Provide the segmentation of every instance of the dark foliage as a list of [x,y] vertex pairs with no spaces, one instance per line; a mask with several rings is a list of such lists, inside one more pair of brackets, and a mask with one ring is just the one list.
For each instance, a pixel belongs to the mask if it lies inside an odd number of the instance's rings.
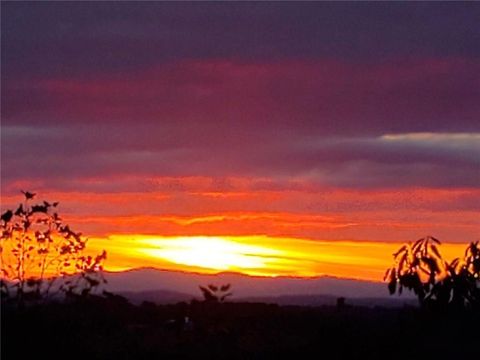
[[24,195],[24,202],[20,203],[15,210],[5,210],[1,216],[0,229],[0,252],[1,280],[0,285],[2,302],[13,301],[19,305],[23,305],[28,302],[44,300],[60,292],[70,297],[87,296],[104,281],[101,275],[101,271],[106,257],[105,251],[95,256],[85,254],[87,241],[82,234],[71,229],[69,225],[64,223],[57,210],[58,202],[43,201],[35,204],[30,203],[37,195],[28,191],[21,191]]
[[465,251],[463,258],[457,258],[449,262],[443,259],[439,249],[441,242],[430,235],[413,243],[404,244],[394,255],[395,265],[386,271],[385,278],[388,282],[388,288],[391,294],[402,293],[404,288],[414,292],[418,298],[421,306],[439,310],[444,310],[450,308],[459,308],[480,309],[480,290],[479,286],[480,276],[480,247],[478,242],[472,242]]
[[[440,317],[436,314],[415,308],[394,309],[350,307],[339,310],[335,307],[291,307],[254,303],[225,303],[197,302],[158,306],[150,302],[135,307],[120,297],[112,295],[108,298],[89,297],[77,302],[30,307],[23,309],[6,306],[2,308],[2,359],[25,359],[47,354],[50,359],[68,358],[75,359],[258,359],[293,358],[369,359],[470,358],[478,357],[477,330],[480,314],[463,311],[449,312]],[[185,318],[191,319],[191,326],[186,326]]]
[[205,301],[208,302],[224,302],[228,297],[233,295],[233,292],[230,291],[231,287],[231,284],[227,284],[219,286],[214,285],[210,283],[207,287],[199,286]]

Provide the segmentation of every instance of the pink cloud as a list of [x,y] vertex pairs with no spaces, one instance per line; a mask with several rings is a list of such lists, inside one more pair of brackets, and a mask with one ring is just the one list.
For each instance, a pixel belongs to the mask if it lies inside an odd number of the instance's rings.
[[379,132],[383,129],[446,128],[452,125],[451,116],[456,116],[457,125],[471,123],[480,110],[477,100],[480,90],[480,65],[474,61],[457,58],[445,59],[429,58],[391,61],[378,64],[359,64],[329,60],[258,62],[252,63],[221,60],[195,60],[164,64],[128,73],[82,78],[42,78],[14,85],[16,89],[28,89],[43,96],[46,102],[32,109],[10,108],[8,121],[35,121],[27,115],[34,111],[48,122],[49,116],[57,123],[74,121],[83,123],[102,122],[158,123],[166,126],[176,137],[188,133],[186,126],[197,132],[214,132],[214,136],[222,132],[232,136],[236,133],[277,124],[293,131],[321,133],[327,131],[345,132],[350,130]]

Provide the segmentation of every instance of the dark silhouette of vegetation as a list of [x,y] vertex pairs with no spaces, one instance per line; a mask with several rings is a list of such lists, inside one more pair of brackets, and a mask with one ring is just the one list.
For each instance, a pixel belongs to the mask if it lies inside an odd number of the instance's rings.
[[345,297],[338,297],[336,301],[336,304],[337,310],[341,310],[345,308],[347,305],[346,306],[346,301]]
[[[279,306],[270,304],[225,302],[221,304],[199,302],[158,305],[150,303],[135,307],[122,299],[89,296],[83,302],[51,303],[41,306],[31,306],[23,310],[7,305],[2,307],[2,334],[1,359],[37,359],[41,353],[48,353],[49,359],[193,359],[281,359],[285,358],[368,359],[429,359],[433,358],[470,359],[478,358],[478,324],[480,320],[480,313],[460,312],[439,317],[435,313],[420,311],[416,307],[398,309],[347,307],[340,311],[334,306],[312,307]],[[182,320],[185,316],[189,317],[194,325],[193,329],[184,326]],[[179,319],[178,326],[172,326],[169,319]]]
[[225,302],[226,298],[234,294],[230,291],[232,285],[228,284],[217,286],[210,283],[207,287],[199,286],[205,301],[208,302]]
[[73,231],[70,226],[64,223],[57,211],[58,202],[51,203],[46,201],[31,204],[37,194],[22,190],[24,201],[14,210],[7,210],[1,215],[0,232],[1,289],[3,301],[13,300],[18,304],[23,304],[28,300],[43,300],[54,294],[63,293],[68,296],[86,296],[104,281],[101,272],[106,255],[105,251],[95,256],[85,254],[87,239],[83,237],[81,233]]
[[458,308],[480,309],[480,290],[478,286],[480,278],[480,249],[478,241],[469,244],[465,251],[463,258],[457,258],[449,262],[442,258],[439,248],[441,244],[439,240],[429,235],[413,243],[404,244],[394,255],[395,265],[386,272],[384,280],[388,280],[388,287],[390,294],[401,293],[405,288],[414,292],[418,299],[421,306],[437,309]]

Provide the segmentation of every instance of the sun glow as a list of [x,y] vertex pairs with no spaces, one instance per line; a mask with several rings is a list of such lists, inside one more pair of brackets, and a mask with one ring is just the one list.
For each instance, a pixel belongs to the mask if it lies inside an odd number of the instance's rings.
[[282,251],[256,245],[243,244],[227,238],[219,237],[208,237],[195,236],[191,237],[179,237],[174,239],[156,238],[150,238],[144,239],[140,242],[149,247],[138,249],[146,255],[169,261],[177,264],[224,271],[246,269],[252,270],[268,268],[269,264],[277,257],[284,255]]
[[[324,241],[281,237],[271,237],[258,235],[244,236],[167,236],[131,234],[117,234],[102,238],[90,238],[88,248],[94,253],[106,248],[108,255],[105,265],[107,270],[118,271],[141,267],[151,267],[168,270],[186,271],[202,273],[216,273],[226,271],[236,272],[258,276],[289,276],[312,277],[326,274],[335,276],[368,280],[381,281],[386,268],[392,265],[392,255],[404,243],[396,242]],[[443,243],[441,251],[444,257],[450,260],[463,253],[466,244]]]

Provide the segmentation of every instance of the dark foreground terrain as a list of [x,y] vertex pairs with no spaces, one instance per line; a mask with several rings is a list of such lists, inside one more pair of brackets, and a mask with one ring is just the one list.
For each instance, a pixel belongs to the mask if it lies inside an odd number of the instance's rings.
[[172,305],[155,305],[149,302],[135,307],[119,297],[107,299],[100,298],[73,302],[66,304],[52,304],[19,309],[6,305],[2,307],[2,328],[1,359],[8,360],[33,358],[62,359],[265,359],[283,358],[300,359],[306,358],[331,359],[396,359],[447,358],[460,359],[464,357],[478,358],[480,350],[478,340],[480,318],[478,314],[463,312],[444,314],[427,313],[416,308],[390,309],[354,307],[286,307],[257,303],[225,303],[221,304],[197,302]]

